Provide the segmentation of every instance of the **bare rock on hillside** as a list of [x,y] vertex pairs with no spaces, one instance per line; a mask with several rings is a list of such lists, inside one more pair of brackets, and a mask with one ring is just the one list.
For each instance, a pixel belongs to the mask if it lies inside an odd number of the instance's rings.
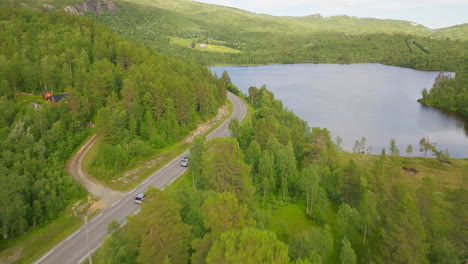
[[43,6],[43,10],[44,12],[48,12],[55,11],[56,9],[56,7],[52,5],[48,4],[44,4]]
[[80,15],[81,13],[73,6],[68,6],[64,8],[64,11],[68,13],[76,15]]
[[119,11],[119,10],[113,1],[105,0],[90,0],[78,3],[73,6],[69,6],[64,8],[65,11],[71,14],[74,14],[81,15],[88,12],[96,13],[100,14],[107,13],[115,13]]

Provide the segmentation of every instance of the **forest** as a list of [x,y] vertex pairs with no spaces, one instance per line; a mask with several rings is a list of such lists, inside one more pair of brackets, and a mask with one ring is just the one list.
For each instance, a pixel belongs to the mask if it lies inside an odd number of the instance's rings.
[[[467,94],[466,80],[468,56],[467,24],[434,30],[406,21],[359,18],[346,16],[322,17],[318,14],[302,17],[277,17],[247,12],[242,10],[184,0],[162,1],[133,0],[123,1],[116,0],[119,12],[112,13],[106,12],[100,14],[89,12],[85,15],[127,38],[155,49],[161,54],[207,66],[218,65],[246,65],[280,63],[378,63],[422,70],[452,71],[458,74],[449,85],[440,85],[432,95],[430,100],[422,98],[421,102],[441,108],[465,114],[468,103],[465,98]],[[49,1],[59,7],[80,1],[76,0],[65,3],[61,1]],[[25,4],[37,8],[41,7],[36,1],[24,0]],[[214,45],[218,48],[199,48],[200,44]],[[452,98],[447,102],[446,97]]]
[[[137,161],[150,156],[157,150],[178,142],[199,123],[215,115],[219,106],[225,103],[227,89],[245,98],[254,110],[244,122],[231,122],[230,127],[235,137],[206,141],[200,136],[193,143],[189,172],[167,190],[149,189],[140,213],[130,217],[126,226],[108,225],[110,234],[94,257],[95,263],[236,263],[248,259],[252,263],[458,263],[467,259],[467,220],[466,160],[411,158],[399,157],[396,151],[374,155],[343,153],[326,128],[311,127],[282,105],[266,87],[251,87],[245,96],[230,82],[228,74],[216,77],[203,65],[315,62],[351,63],[356,62],[373,62],[429,70],[448,70],[457,72],[455,79],[440,75],[431,91],[422,91],[422,102],[467,114],[467,42],[462,40],[435,39],[417,34],[374,32],[354,34],[330,31],[316,32],[291,31],[289,35],[277,33],[289,26],[276,21],[269,31],[259,32],[254,18],[250,18],[241,35],[234,24],[217,27],[173,11],[118,1],[121,12],[113,14],[73,16],[60,11],[47,13],[23,8],[0,7],[0,205],[0,250],[5,248],[5,242],[49,223],[76,201],[86,198],[86,191],[65,172],[66,160],[94,131],[100,138],[98,151],[90,169],[108,180],[133,166]],[[241,51],[237,53],[208,52],[171,43],[171,36],[188,39],[195,43],[215,43]],[[46,91],[68,95],[59,102],[44,100],[41,95]]]
[[401,167],[416,161],[440,172],[446,170],[437,159],[414,158],[410,159],[398,156],[395,151],[367,157],[363,154],[345,155],[340,152],[338,144],[331,139],[329,131],[323,128],[311,127],[284,107],[266,88],[251,87],[245,97],[254,107],[254,111],[245,123],[233,121],[230,126],[236,139],[215,139],[205,142],[204,138],[195,139],[191,152],[190,172],[167,190],[150,189],[140,214],[130,217],[127,224],[110,235],[95,256],[93,263],[458,263],[466,258],[466,230],[462,227],[467,215],[464,209],[468,196],[466,189],[466,163],[451,163],[459,170],[454,185],[441,187],[439,174],[414,178],[402,172]]
[[[140,0],[116,2],[121,8],[118,13],[86,14],[132,40],[140,42],[154,48],[163,54],[186,59],[202,65],[247,65],[277,63],[379,63],[422,70],[451,71],[458,73],[453,81],[440,83],[433,91],[427,91],[429,98],[423,97],[421,102],[441,108],[466,114],[468,90],[466,76],[468,72],[468,43],[466,32],[467,24],[435,31],[413,26],[406,22],[355,18],[343,16],[323,18],[318,15],[298,18],[278,17],[258,15],[239,10],[180,0],[171,2],[163,1],[148,2]],[[192,44],[198,43],[217,44],[237,50],[240,52],[217,52],[180,45],[171,41],[173,37],[185,39]]]
[[[95,167],[100,168],[104,175],[111,175],[131,165],[133,161],[150,155],[157,149],[178,141],[199,123],[215,115],[219,106],[225,103],[226,91],[224,82],[215,77],[204,67],[161,55],[151,49],[123,39],[103,26],[87,18],[68,15],[62,12],[45,13],[16,8],[0,7],[0,199],[0,230],[3,241],[17,237],[49,222],[59,216],[68,205],[86,197],[86,191],[65,172],[64,168],[68,159],[76,148],[94,131],[99,135],[101,147],[95,162]],[[45,101],[41,95],[45,91],[68,95],[59,102]]]
[[441,73],[437,77],[433,86],[430,90],[424,89],[422,92],[422,97],[419,101],[427,105],[430,105],[445,109],[463,114],[468,116],[468,71],[464,71],[457,73],[455,78]]

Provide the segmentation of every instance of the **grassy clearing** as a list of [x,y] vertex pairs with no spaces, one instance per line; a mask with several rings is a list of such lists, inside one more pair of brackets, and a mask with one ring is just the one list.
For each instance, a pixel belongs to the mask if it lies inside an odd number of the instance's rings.
[[291,236],[295,234],[300,233],[306,230],[311,226],[315,226],[314,222],[308,219],[305,212],[306,212],[305,205],[301,204],[289,204],[282,207],[276,209],[270,212],[271,221],[268,228],[277,234],[278,237],[283,240],[285,236]]
[[[442,162],[435,158],[409,157],[401,157],[387,156],[385,164],[386,174],[389,175],[395,175],[402,184],[411,192],[415,192],[419,187],[420,180],[424,177],[428,177],[432,179],[438,192],[445,193],[449,190],[452,190],[464,185],[466,187],[468,176],[468,159],[450,159],[451,164]],[[341,160],[345,165],[350,159],[354,159],[362,169],[369,171],[373,166],[375,161],[381,157],[377,155],[366,155],[342,152],[339,155]],[[404,170],[403,167],[409,169],[414,169],[418,172],[412,173]]]
[[[228,47],[221,45],[216,45],[224,42],[215,42],[218,44],[205,44],[206,46],[205,48],[201,48],[200,45],[201,43],[196,42],[196,47],[192,49],[199,51],[213,52],[222,53],[239,53],[242,51]],[[171,44],[175,44],[189,48],[191,48],[190,44],[194,41],[192,39],[188,39],[177,37],[170,37]]]
[[20,93],[16,95],[19,103],[20,101],[22,104],[26,104],[33,103],[42,104],[45,102],[46,102],[42,97],[42,95],[35,95],[23,93]]

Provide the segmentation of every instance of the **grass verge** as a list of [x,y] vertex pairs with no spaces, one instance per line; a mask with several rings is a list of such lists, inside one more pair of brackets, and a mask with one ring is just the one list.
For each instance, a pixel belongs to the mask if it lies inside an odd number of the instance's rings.
[[9,247],[0,253],[0,263],[13,263],[18,264],[27,263],[31,263],[37,260],[44,254],[58,244],[70,234],[79,228],[83,222],[81,215],[73,215],[68,212],[46,225],[35,230],[28,234],[9,241],[1,247]]

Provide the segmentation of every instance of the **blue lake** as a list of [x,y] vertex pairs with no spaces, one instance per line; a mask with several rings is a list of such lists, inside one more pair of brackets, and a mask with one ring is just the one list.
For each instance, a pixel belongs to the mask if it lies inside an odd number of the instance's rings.
[[260,87],[265,84],[285,106],[307,122],[311,126],[325,127],[330,130],[334,139],[338,136],[342,138],[342,149],[351,151],[355,141],[364,136],[367,140],[366,146],[371,147],[374,154],[380,154],[382,148],[389,149],[389,139],[395,139],[401,154],[406,155],[405,151],[409,143],[414,147],[413,156],[423,156],[419,151],[419,140],[424,137],[429,137],[430,141],[435,142],[438,150],[447,149],[452,157],[463,158],[468,157],[468,118],[457,114],[422,105],[417,102],[423,88],[430,89],[438,72],[422,71],[405,68],[374,64],[289,64],[283,65],[248,66],[244,67],[230,66],[210,67],[219,76],[226,70],[235,84],[246,94],[250,86]]

